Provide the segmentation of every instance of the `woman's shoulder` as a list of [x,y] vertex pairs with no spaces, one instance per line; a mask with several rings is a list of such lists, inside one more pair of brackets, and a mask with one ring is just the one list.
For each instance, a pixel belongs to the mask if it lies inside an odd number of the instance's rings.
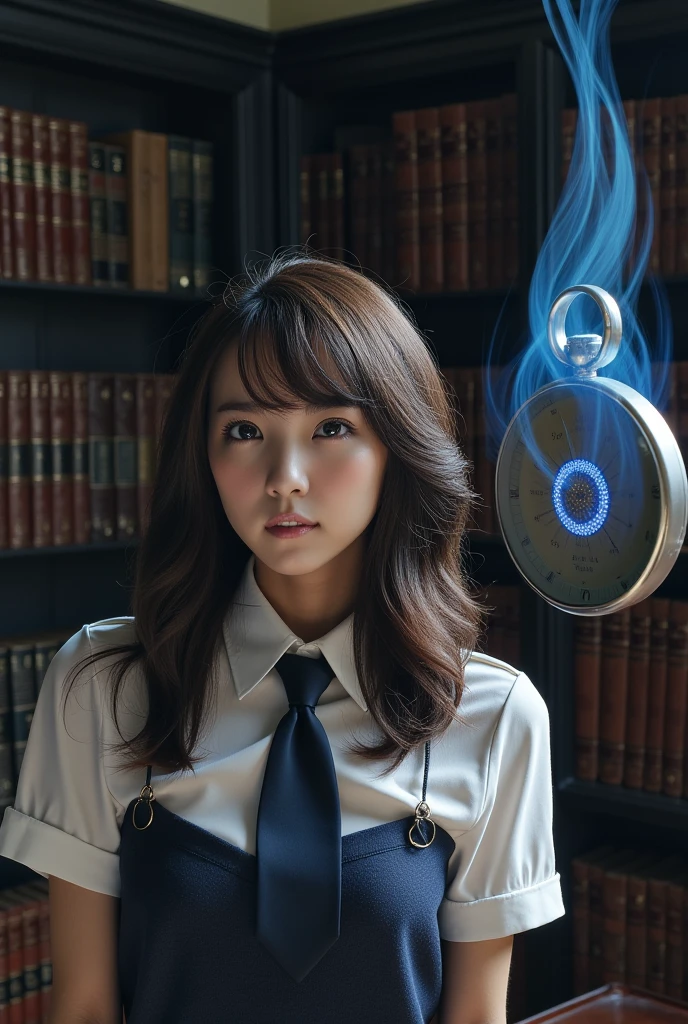
[[116,658],[116,656],[91,659],[99,652],[113,646],[130,644],[135,640],[134,618],[130,616],[122,616],[99,620],[84,625],[63,643],[51,661],[44,682],[44,686],[52,684],[52,689],[61,691],[66,680],[72,678],[72,669],[78,669],[79,690],[89,685],[93,685],[102,678],[102,670]]
[[539,691],[525,672],[509,663],[480,652],[473,652],[465,665],[464,680],[464,691],[458,712],[460,718],[482,726],[490,734],[508,710],[509,718],[539,720],[547,716],[547,707]]

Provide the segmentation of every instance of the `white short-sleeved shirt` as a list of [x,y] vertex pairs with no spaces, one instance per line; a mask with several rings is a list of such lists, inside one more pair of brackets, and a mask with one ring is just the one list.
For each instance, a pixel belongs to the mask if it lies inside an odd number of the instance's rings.
[[[447,887],[439,915],[440,936],[451,941],[487,940],[529,930],[565,914],[552,840],[552,791],[548,708],[527,675],[493,658],[475,653],[467,664],[458,720],[431,746],[427,796],[432,818],[453,837],[456,847],[448,864]],[[335,675],[314,711],[329,737],[338,782],[343,835],[411,815],[422,796],[424,747],[410,754],[397,771],[380,780],[378,765],[360,760],[345,749],[353,738],[369,741],[380,737],[361,695],[353,659],[351,615],[320,639],[306,645],[288,628],[257,586],[252,555],[223,626],[217,701],[195,752],[204,755],[193,771],[151,774],[156,799],[172,812],[254,855],[257,811],[265,765],[274,729],[289,707],[284,687],[274,665],[286,651],[313,657],[323,653]],[[19,861],[44,876],[54,875],[86,888],[116,896],[120,893],[119,858],[120,830],[127,807],[145,782],[145,769],[114,771],[124,761],[108,747],[121,741],[114,724],[106,680],[109,658],[82,672],[70,693],[63,723],[63,682],[70,667],[93,649],[133,639],[133,618],[123,616],[86,625],[60,649],[50,664],[38,698],[18,783],[14,807],[6,808],[0,831],[0,855]],[[127,739],[137,734],[145,721],[147,701],[139,665],[126,672],[119,712],[120,729]]]

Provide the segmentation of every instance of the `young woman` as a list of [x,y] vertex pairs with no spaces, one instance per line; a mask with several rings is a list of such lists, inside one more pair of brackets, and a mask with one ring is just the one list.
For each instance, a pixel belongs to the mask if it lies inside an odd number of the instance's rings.
[[443,382],[421,336],[392,295],[339,263],[293,255],[274,259],[232,288],[203,316],[185,355],[163,428],[149,525],[139,547],[132,616],[86,624],[54,657],[40,691],[13,807],[6,810],[0,833],[0,853],[50,878],[54,1024],[79,1021],[137,1024],[404,1024],[504,1022],[513,934],[542,925],[564,914],[553,849],[549,724],[546,706],[530,680],[516,668],[476,652],[481,610],[467,591],[459,547],[472,500]]

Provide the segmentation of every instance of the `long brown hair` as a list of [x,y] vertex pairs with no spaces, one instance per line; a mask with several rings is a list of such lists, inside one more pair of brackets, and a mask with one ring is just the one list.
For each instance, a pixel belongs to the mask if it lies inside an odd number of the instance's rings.
[[[216,364],[232,340],[237,339],[240,378],[251,398],[267,409],[293,408],[327,398],[335,404],[360,404],[367,421],[389,450],[378,508],[368,528],[366,553],[353,619],[354,658],[361,689],[371,715],[384,737],[373,747],[354,742],[350,750],[369,761],[390,760],[383,776],[396,769],[410,751],[444,732],[456,717],[463,691],[465,663],[476,646],[481,626],[481,607],[471,595],[462,562],[461,540],[474,497],[467,481],[468,464],[456,442],[454,414],[446,387],[420,332],[395,297],[359,273],[335,261],[289,252],[248,270],[241,282],[231,284],[196,325],[184,354],[162,430],[148,526],[139,546],[132,604],[136,641],[97,650],[73,667],[72,683],[84,667],[112,654],[112,712],[119,733],[116,704],[126,670],[140,661],[148,697],[148,717],[138,736],[115,747],[132,755],[120,769],[153,763],[169,771],[191,769],[200,758],[192,753],[216,692],[216,658],[222,638],[222,624],[251,552],[231,527],[221,504],[207,455],[208,388]],[[322,345],[337,371],[333,380],[317,358]],[[261,339],[273,358],[260,361]]]

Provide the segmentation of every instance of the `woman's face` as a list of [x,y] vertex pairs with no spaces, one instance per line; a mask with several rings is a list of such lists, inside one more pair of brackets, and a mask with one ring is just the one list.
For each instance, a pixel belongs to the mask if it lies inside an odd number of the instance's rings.
[[[296,575],[312,572],[334,559],[361,536],[377,510],[388,451],[357,407],[341,406],[313,411],[304,409],[270,412],[259,409],[229,408],[251,401],[240,379],[237,363],[237,342],[232,343],[217,365],[211,382],[208,427],[208,455],[211,468],[226,515],[232,527],[260,561],[278,573]],[[300,535],[286,538],[276,537],[265,528],[268,521],[284,512],[299,514],[318,526]]]

